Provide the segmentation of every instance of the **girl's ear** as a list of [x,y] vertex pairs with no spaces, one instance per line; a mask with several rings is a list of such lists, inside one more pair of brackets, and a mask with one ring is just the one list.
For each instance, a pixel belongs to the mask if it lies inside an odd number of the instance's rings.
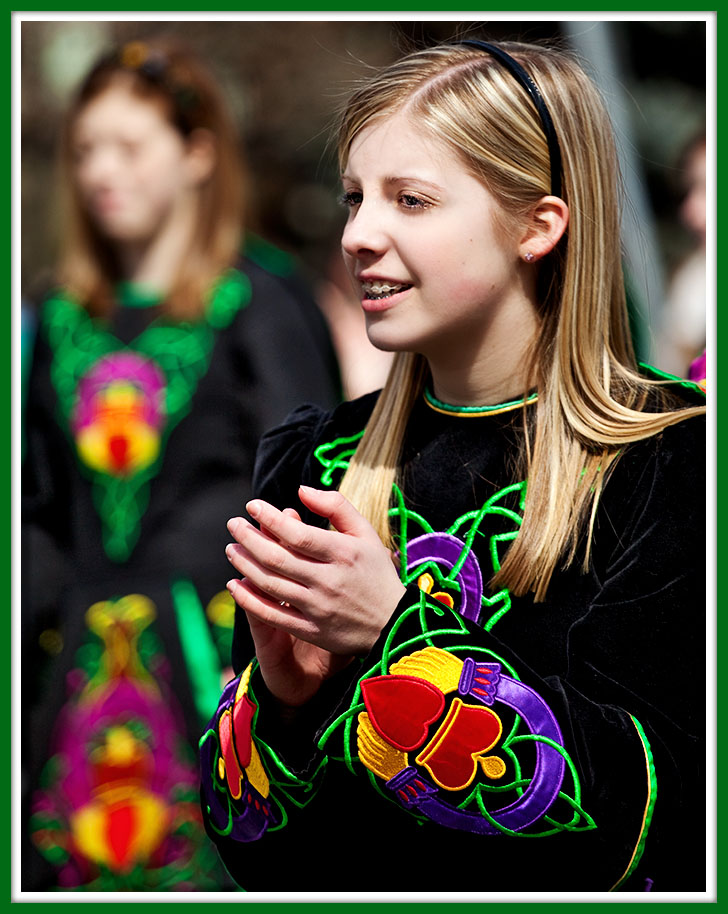
[[188,179],[192,187],[198,186],[206,181],[214,170],[217,160],[217,151],[215,138],[211,131],[203,128],[197,128],[189,136],[186,141],[187,146],[186,163]]
[[524,233],[519,244],[519,254],[521,258],[529,262],[534,262],[549,253],[560,240],[567,228],[569,220],[569,209],[564,200],[555,196],[543,196],[533,209]]

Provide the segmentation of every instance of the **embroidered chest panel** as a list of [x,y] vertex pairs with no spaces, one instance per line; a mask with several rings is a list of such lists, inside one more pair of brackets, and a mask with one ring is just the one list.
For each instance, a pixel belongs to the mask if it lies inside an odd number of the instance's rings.
[[[424,516],[408,507],[403,492],[395,485],[389,517],[399,559],[401,580],[406,585],[414,583],[435,599],[456,610],[462,616],[489,630],[511,609],[511,597],[507,588],[488,594],[484,583],[500,569],[502,557],[520,529],[526,492],[526,481],[507,486],[492,493],[479,508],[468,511],[458,517],[444,530],[435,530]],[[363,433],[320,445],[315,451],[315,458],[322,468],[320,483],[326,487],[337,485]],[[478,556],[487,555],[489,567],[482,569]]]
[[232,269],[219,280],[211,293],[205,319],[192,323],[171,323],[158,318],[127,346],[71,299],[59,294],[45,303],[42,324],[53,352],[51,379],[58,397],[58,419],[70,438],[81,469],[92,480],[95,507],[102,524],[103,549],[112,561],[123,562],[129,557],[139,537],[141,521],[149,500],[149,483],[161,469],[169,434],[189,411],[197,386],[209,367],[216,331],[228,326],[241,308],[248,304],[252,292],[247,277]]
[[[470,634],[465,619],[488,631],[512,608],[508,589],[489,594],[485,583],[500,566],[502,554],[521,528],[526,482],[494,491],[481,506],[455,519],[446,530],[434,530],[425,518],[408,508],[403,493],[396,487],[390,516],[398,549],[401,579],[415,596],[392,623],[381,653],[371,668],[362,670],[348,704],[318,737],[318,749],[326,753],[317,772],[308,780],[300,780],[254,732],[258,709],[250,683],[253,666],[226,688],[215,719],[201,741],[203,768],[213,776],[202,783],[212,827],[239,841],[257,840],[266,831],[285,827],[289,802],[301,807],[311,801],[327,764],[338,763],[368,779],[373,789],[384,799],[422,821],[485,836],[539,837],[597,827],[581,804],[581,788],[575,767],[565,747],[559,724],[544,698],[521,680],[518,671]],[[315,452],[324,486],[336,485],[361,435],[319,445]]]

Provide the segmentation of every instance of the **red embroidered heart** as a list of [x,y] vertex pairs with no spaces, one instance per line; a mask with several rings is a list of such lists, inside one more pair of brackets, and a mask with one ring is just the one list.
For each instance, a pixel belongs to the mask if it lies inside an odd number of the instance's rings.
[[235,702],[232,712],[234,743],[241,766],[245,768],[250,764],[252,749],[252,738],[251,734],[252,722],[257,707],[245,693],[240,699]]
[[220,717],[218,724],[218,730],[220,741],[220,749],[225,765],[225,775],[231,795],[237,800],[241,795],[241,783],[243,775],[235,751],[232,736],[232,715],[230,710],[226,709]]
[[415,677],[392,675],[385,675],[364,680],[361,685],[364,700],[373,728],[390,744],[406,752],[416,749],[425,741],[429,724],[438,718],[445,706],[445,697],[438,688],[425,680]]
[[474,779],[478,765],[478,758],[493,747],[501,736],[502,724],[497,714],[488,708],[464,704],[461,699],[455,698],[445,719],[428,745],[417,757],[416,762],[426,767],[437,784],[447,790],[459,790],[469,785]]

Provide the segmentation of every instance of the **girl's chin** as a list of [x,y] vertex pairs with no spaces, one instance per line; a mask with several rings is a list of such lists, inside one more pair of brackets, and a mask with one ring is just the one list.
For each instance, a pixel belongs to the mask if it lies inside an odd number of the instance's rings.
[[394,327],[383,327],[381,322],[376,320],[371,320],[367,317],[366,327],[369,340],[375,348],[384,352],[412,351],[416,351],[416,341],[412,336],[406,333],[395,332]]

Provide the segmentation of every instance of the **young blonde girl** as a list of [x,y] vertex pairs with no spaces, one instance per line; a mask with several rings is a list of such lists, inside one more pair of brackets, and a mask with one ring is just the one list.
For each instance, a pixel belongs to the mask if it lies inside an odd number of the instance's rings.
[[254,662],[233,649],[236,671],[202,740],[203,804],[207,827],[231,873],[247,889],[386,891],[700,891],[704,886],[704,796],[702,783],[704,438],[702,394],[689,384],[668,384],[653,370],[636,364],[628,334],[619,242],[619,191],[613,137],[598,94],[577,63],[564,52],[527,45],[467,41],[412,53],[371,78],[350,98],[340,122],[339,147],[345,203],[350,210],[341,245],[375,345],[397,352],[385,390],[329,413],[304,406],[264,440],[258,455],[254,499],[246,508],[259,527],[237,517],[229,523],[238,633],[250,629],[257,649]]

